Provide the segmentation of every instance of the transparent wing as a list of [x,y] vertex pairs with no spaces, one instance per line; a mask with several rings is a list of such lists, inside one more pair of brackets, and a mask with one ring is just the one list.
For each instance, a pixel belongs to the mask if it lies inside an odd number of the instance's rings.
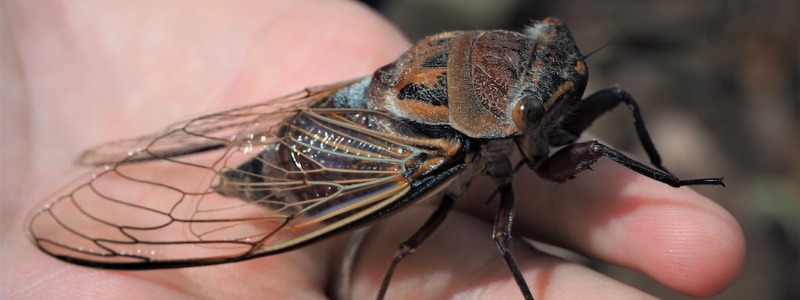
[[[172,126],[160,134],[102,145],[83,156],[88,163],[102,165],[64,189],[63,195],[54,198],[29,218],[28,229],[30,237],[39,248],[53,256],[79,264],[115,268],[141,269],[189,266],[230,262],[288,250],[336,232],[394,203],[409,191],[412,178],[409,166],[438,166],[426,162],[444,160],[446,151],[435,148],[452,146],[418,132],[411,126],[380,112],[352,109],[302,108],[329,95],[332,90],[325,90],[290,99],[276,111],[264,104],[251,106],[202,117]],[[129,151],[123,149],[134,145],[139,148]]]
[[85,150],[76,161],[81,165],[91,166],[142,161],[189,154],[218,149],[245,142],[251,138],[250,134],[277,128],[279,124],[298,111],[323,99],[343,87],[357,81],[353,80],[326,86],[312,88],[278,99],[199,117],[186,121],[172,124],[160,132],[135,138],[110,142]]

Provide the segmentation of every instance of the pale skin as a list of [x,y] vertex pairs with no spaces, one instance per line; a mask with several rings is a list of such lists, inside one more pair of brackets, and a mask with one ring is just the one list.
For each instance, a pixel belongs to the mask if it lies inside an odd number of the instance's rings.
[[[4,19],[10,33],[3,33],[4,79],[3,113],[4,123],[2,242],[2,283],[0,293],[4,299],[78,298],[229,299],[325,298],[334,283],[347,235],[284,254],[219,266],[138,272],[113,271],[74,266],[44,255],[25,239],[22,226],[25,215],[73,175],[71,162],[81,149],[101,142],[143,134],[187,117],[277,97],[303,88],[363,76],[396,58],[410,45],[397,30],[371,10],[346,1],[273,1],[267,4],[195,3],[162,7],[85,1],[78,3],[53,1],[46,3],[3,3]],[[592,169],[563,184],[544,182],[528,172],[515,178],[517,201],[513,252],[536,299],[642,299],[647,294],[580,265],[538,252],[518,242],[522,236],[547,240],[597,259],[639,270],[673,289],[691,296],[709,296],[723,291],[742,269],[745,241],[738,223],[723,208],[689,188],[676,189],[641,176],[602,158]],[[386,296],[390,299],[426,296],[433,299],[461,296],[470,299],[522,297],[490,238],[496,202],[483,206],[491,190],[491,181],[482,180],[467,195],[436,234],[400,265]],[[420,226],[439,200],[433,198],[382,221],[370,231],[356,258],[350,294],[356,299],[374,298],[387,264],[399,243]]]

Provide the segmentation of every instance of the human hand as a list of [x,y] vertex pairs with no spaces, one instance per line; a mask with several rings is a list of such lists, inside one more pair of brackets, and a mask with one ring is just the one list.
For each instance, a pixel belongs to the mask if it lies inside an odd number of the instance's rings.
[[[135,272],[100,270],[70,265],[43,255],[21,237],[23,216],[41,199],[64,181],[61,177],[78,151],[88,145],[149,132],[168,123],[203,112],[229,108],[289,93],[307,87],[361,76],[396,58],[408,45],[395,30],[372,13],[349,2],[330,1],[308,2],[285,1],[247,7],[195,4],[191,7],[142,7],[136,3],[123,7],[77,7],[70,2],[60,3],[61,13],[20,3],[16,21],[32,24],[17,34],[20,64],[32,110],[29,130],[19,130],[19,141],[28,141],[29,157],[18,162],[21,178],[37,178],[26,182],[15,215],[4,213],[3,270],[14,270],[3,277],[3,295],[21,298],[143,298],[299,298],[324,297],[336,274],[341,237],[286,253],[238,263],[207,267]],[[708,295],[718,292],[733,280],[741,265],[744,250],[740,228],[728,213],[707,199],[686,188],[675,189],[639,176],[603,159],[593,169],[564,184],[547,183],[529,176],[517,178],[517,210],[514,253],[536,298],[640,298],[643,293],[578,265],[540,254],[518,242],[521,236],[547,239],[599,259],[644,271],[670,287],[691,295]],[[480,293],[475,298],[519,298],[519,292],[490,238],[493,207],[482,207],[493,187],[481,184],[473,189],[487,193],[470,193],[439,231],[400,265],[389,288],[388,298],[447,298],[457,294]],[[431,199],[378,223],[360,247],[350,293],[355,299],[374,298],[387,264],[398,244],[419,227],[438,201]],[[10,199],[3,190],[4,207]]]
[[[409,45],[400,33],[367,8],[352,2],[338,1],[288,1],[261,2],[195,2],[178,5],[133,2],[111,3],[105,1],[83,2],[64,1],[8,3],[4,10],[13,33],[5,45],[15,45],[17,60],[4,66],[19,84],[11,85],[27,96],[16,108],[3,97],[4,121],[15,122],[13,136],[4,134],[3,181],[3,267],[2,298],[36,299],[51,298],[94,299],[139,298],[173,299],[188,298],[230,299],[323,297],[331,243],[243,263],[211,267],[135,272],[94,269],[68,264],[45,255],[24,238],[22,227],[25,217],[61,186],[77,175],[72,164],[81,150],[100,143],[154,132],[173,122],[212,112],[279,97],[311,86],[330,83],[366,75],[400,55]],[[6,51],[3,58],[15,58]]]

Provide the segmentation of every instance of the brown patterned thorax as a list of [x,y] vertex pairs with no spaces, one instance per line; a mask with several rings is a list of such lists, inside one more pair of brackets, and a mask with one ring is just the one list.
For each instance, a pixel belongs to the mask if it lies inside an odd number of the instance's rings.
[[[586,84],[588,70],[578,49],[566,26],[555,19],[549,18],[535,24],[522,33],[501,30],[485,31],[459,31],[437,34],[422,40],[404,54],[395,62],[376,71],[369,87],[369,107],[387,111],[398,117],[426,124],[451,126],[455,129],[473,138],[498,138],[518,135],[535,129],[545,130],[546,125],[555,121],[547,118],[556,108],[567,109],[579,101]],[[543,120],[527,120],[523,108],[534,104],[545,108],[547,114]],[[519,101],[525,97],[535,99],[539,103],[523,103]]]

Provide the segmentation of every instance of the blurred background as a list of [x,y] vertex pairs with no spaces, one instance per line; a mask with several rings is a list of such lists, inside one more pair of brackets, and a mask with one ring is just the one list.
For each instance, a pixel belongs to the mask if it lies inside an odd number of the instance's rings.
[[[568,24],[583,53],[601,49],[588,59],[590,78],[587,94],[616,83],[631,93],[641,105],[646,122],[667,167],[682,178],[725,176],[726,188],[695,188],[702,193],[716,200],[736,217],[745,231],[748,249],[745,267],[738,281],[727,291],[712,299],[800,299],[800,142],[800,4],[795,0],[611,1],[574,0],[559,1],[488,0],[374,0],[364,2],[375,8],[396,24],[413,40],[447,30],[494,29],[520,29],[536,20],[553,15]],[[620,108],[597,122],[589,131],[618,148],[645,158],[631,125],[629,111]],[[640,273],[587,260],[587,265],[665,299],[687,299]]]

